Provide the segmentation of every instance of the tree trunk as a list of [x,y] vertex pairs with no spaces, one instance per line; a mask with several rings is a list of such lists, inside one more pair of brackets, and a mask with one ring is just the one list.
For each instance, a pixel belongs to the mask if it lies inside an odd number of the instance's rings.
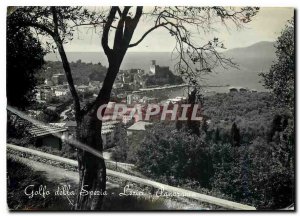
[[197,135],[198,137],[200,134],[200,129],[199,131],[200,123],[200,122],[192,119],[192,115],[194,107],[197,102],[197,91],[195,88],[188,96],[188,103],[191,104],[191,108],[190,106],[187,111],[187,116],[188,120],[187,121],[187,126],[189,130],[191,130],[192,133]]
[[[104,159],[96,156],[88,152],[78,149],[78,163],[80,180],[79,184],[77,201],[76,203],[75,210],[101,210],[102,205],[104,196],[103,197],[106,187],[106,169]],[[121,62],[117,57],[115,61],[110,61],[110,65],[107,72],[103,85],[95,102],[93,106],[89,112],[77,120],[77,138],[81,143],[94,149],[102,153],[103,149],[101,134],[102,125],[102,121],[97,117],[97,111],[100,106],[109,102],[112,87],[119,69]],[[103,194],[99,196],[83,196],[79,192],[83,192],[82,188],[86,191],[94,192],[98,192]],[[105,109],[104,109],[102,114],[104,113]]]
[[[78,149],[78,158],[79,178],[80,176],[79,183],[77,200],[75,210],[101,210],[102,205],[103,201],[103,194],[106,189],[106,169],[104,159],[96,156],[86,151]],[[77,122],[77,139],[82,143],[98,151],[102,152],[103,148],[101,135],[101,131],[102,123],[97,117],[96,112],[98,112],[94,109],[85,115],[81,120]],[[85,193],[88,192],[98,193],[98,195],[91,195]]]

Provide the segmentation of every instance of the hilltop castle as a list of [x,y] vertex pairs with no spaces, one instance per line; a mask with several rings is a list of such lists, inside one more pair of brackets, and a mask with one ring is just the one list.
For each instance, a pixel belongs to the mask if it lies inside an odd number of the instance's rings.
[[156,60],[152,60],[151,62],[149,74],[152,75],[157,75],[157,73],[159,73],[161,71],[169,71],[169,67],[168,66],[164,66],[162,67],[158,65],[156,65]]

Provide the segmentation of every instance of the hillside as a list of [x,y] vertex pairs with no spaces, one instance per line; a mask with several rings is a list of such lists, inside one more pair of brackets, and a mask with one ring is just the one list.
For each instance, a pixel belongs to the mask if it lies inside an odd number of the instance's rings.
[[[74,82],[78,85],[83,84],[88,84],[89,80],[94,80],[102,82],[104,79],[106,72],[106,67],[105,67],[100,64],[86,63],[80,60],[75,61],[77,62],[71,62],[70,65],[73,75]],[[62,64],[60,61],[49,61],[44,65],[45,71],[43,68],[42,72],[41,77],[50,79],[51,81],[51,77],[55,74],[60,73],[64,74],[64,72]]]
[[260,42],[247,47],[231,49],[227,51],[224,52],[225,55],[231,58],[241,66],[255,71],[258,71],[266,69],[271,65],[273,60],[275,59],[275,50],[274,43],[272,42],[267,42],[263,41],[265,42]]

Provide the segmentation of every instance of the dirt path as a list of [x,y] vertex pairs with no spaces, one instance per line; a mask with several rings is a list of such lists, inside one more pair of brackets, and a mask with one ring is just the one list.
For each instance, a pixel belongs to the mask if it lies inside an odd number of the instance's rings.
[[[12,159],[16,160],[32,168],[33,170],[38,172],[45,177],[48,181],[52,181],[59,182],[63,184],[67,184],[69,183],[76,184],[76,186],[79,182],[79,178],[78,173],[49,165],[35,161],[29,159],[16,156],[13,156]],[[111,182],[107,182],[107,189],[109,190],[113,188],[119,188],[119,185],[110,183]]]
[[[117,184],[106,182],[106,188],[108,192],[114,194],[105,198],[104,209],[109,210],[176,210],[174,209],[183,210],[204,210],[203,206],[199,205],[198,203],[189,201],[183,198],[180,202],[170,199],[158,198],[158,199],[151,196],[148,196],[140,198],[136,197],[121,196],[117,195],[125,190]],[[45,177],[47,181],[56,182],[62,185],[74,185],[76,188],[79,182],[79,177],[77,172],[70,171],[62,168],[56,167],[36,161],[14,155],[9,155],[9,157],[26,165],[27,166],[31,167],[34,171],[38,172]]]

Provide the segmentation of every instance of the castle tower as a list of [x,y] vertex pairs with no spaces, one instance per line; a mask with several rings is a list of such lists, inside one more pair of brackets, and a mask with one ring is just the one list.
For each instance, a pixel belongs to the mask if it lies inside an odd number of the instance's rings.
[[151,63],[150,70],[150,74],[154,75],[156,72],[156,60],[152,60]]

